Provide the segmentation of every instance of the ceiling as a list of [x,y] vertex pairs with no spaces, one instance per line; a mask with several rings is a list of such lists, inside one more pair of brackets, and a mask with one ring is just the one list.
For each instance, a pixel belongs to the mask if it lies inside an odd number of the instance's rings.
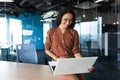
[[115,12],[116,8],[119,6],[120,6],[119,2],[118,1],[120,0],[116,0],[116,2],[115,4],[115,0],[105,0],[101,2],[97,3],[94,2],[94,0],[14,0],[14,2],[10,2],[6,3],[0,2],[0,13],[14,14],[17,15],[20,13],[26,14],[24,13],[38,14],[42,14],[51,10],[59,10],[61,6],[68,6],[73,8],[77,10],[84,10],[82,9],[89,10],[93,9],[96,10],[97,8],[97,11],[102,13],[103,12]]

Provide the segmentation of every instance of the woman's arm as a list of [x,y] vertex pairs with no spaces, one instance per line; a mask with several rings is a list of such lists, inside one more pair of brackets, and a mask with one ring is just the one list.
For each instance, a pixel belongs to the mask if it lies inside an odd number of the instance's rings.
[[49,50],[45,50],[45,53],[50,56],[53,60],[57,61],[58,57],[55,55]]
[[82,57],[80,53],[76,53],[74,54],[75,58],[81,58]]
[[52,28],[49,30],[48,30],[45,44],[45,53],[49,56],[54,60],[56,61],[58,59],[56,55],[51,52],[53,51],[50,51],[50,50],[52,46],[52,40],[54,29]]

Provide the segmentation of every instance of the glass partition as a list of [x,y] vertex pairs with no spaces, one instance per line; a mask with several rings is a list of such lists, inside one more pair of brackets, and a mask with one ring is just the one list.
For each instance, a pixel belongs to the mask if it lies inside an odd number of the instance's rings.
[[[100,20],[102,20],[100,16],[97,21],[90,21],[84,22],[76,23],[75,28],[78,32],[79,33],[80,47],[81,51],[85,51],[88,52],[88,45],[87,43],[89,40],[91,45],[90,46],[91,49],[99,49],[97,48],[102,49],[102,43],[101,45],[102,41],[102,29],[100,28],[102,28],[101,24],[102,26],[102,21]],[[97,42],[98,44],[93,43],[93,42]]]

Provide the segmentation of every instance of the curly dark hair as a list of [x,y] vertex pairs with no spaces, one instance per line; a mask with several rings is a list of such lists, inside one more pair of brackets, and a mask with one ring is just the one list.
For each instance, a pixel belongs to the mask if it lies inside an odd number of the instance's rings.
[[69,7],[62,7],[61,10],[59,10],[56,20],[56,26],[59,26],[61,22],[61,20],[64,14],[69,13],[71,13],[73,17],[72,22],[70,26],[67,28],[74,28],[75,22],[76,21],[76,17],[75,13],[73,9]]

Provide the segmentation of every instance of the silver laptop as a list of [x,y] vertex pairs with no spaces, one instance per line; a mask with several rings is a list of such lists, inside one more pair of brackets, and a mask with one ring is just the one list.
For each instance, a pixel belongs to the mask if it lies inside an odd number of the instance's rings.
[[69,58],[59,59],[56,61],[50,61],[48,62],[51,70],[53,74],[53,76],[58,75],[62,75],[73,74],[88,73],[88,71],[89,73],[88,68],[93,66],[98,57],[84,57],[80,58]]

